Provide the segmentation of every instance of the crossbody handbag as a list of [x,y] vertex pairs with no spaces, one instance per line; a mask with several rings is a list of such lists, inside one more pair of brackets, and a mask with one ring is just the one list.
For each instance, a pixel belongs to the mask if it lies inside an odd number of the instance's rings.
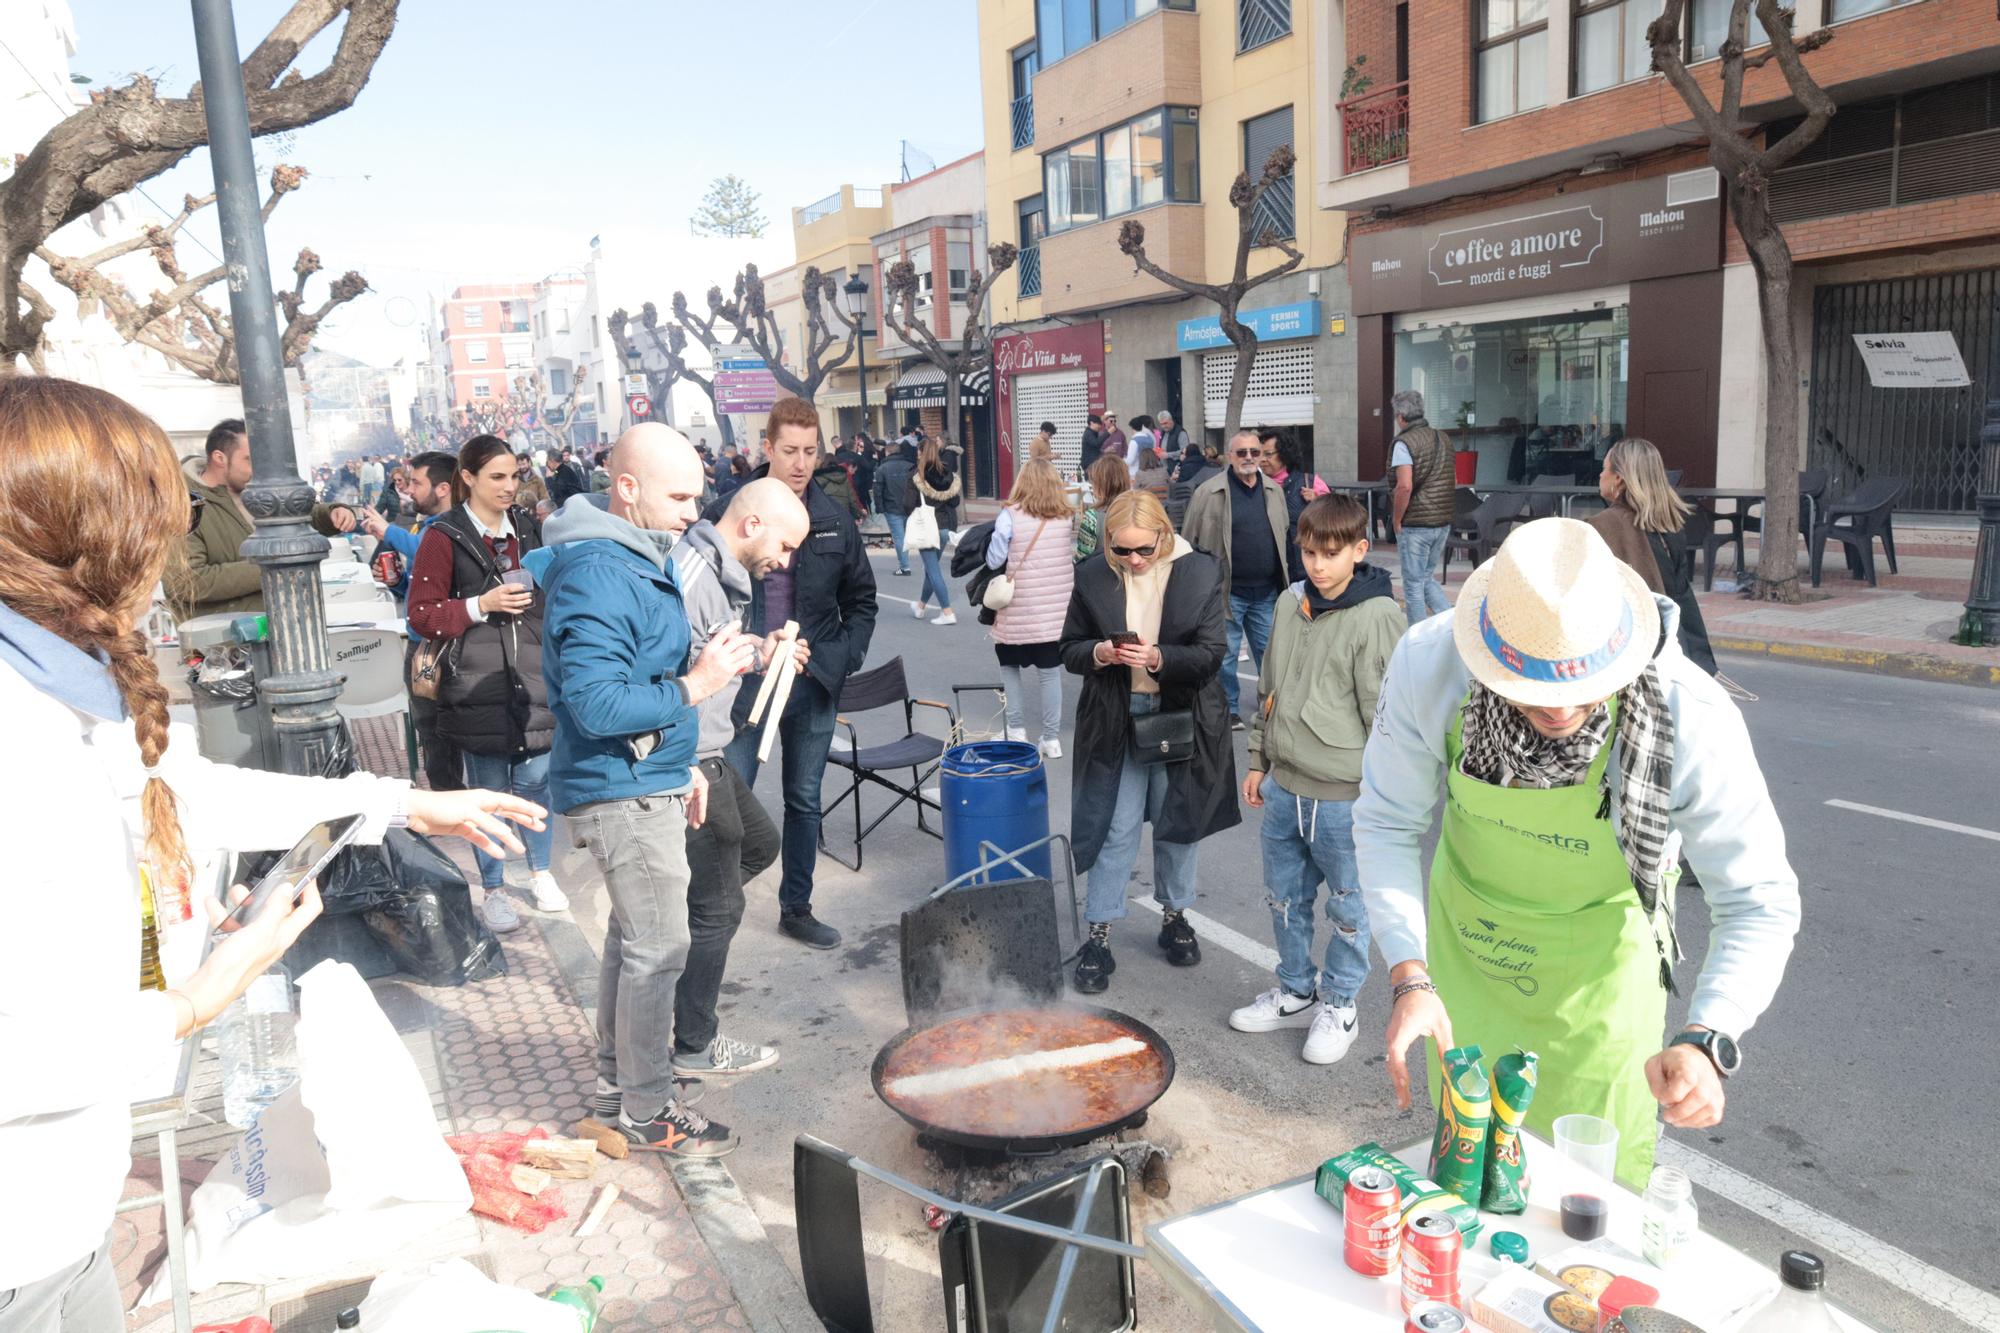
[[[987,583],[981,602],[982,607],[996,612],[1007,608],[1015,598],[1015,581],[1011,574],[1003,571],[997,574]],[[1033,550],[1049,520],[1043,519],[1022,555],[1021,565],[1025,566],[1032,555]]]
[[1131,715],[1130,722],[1135,756],[1140,763],[1150,765],[1183,763],[1193,757],[1195,746],[1195,725],[1192,709],[1184,708],[1147,714]]
[[[409,692],[413,697],[434,701],[439,698],[444,684],[456,670],[464,637],[460,635],[447,640],[424,639],[417,647],[411,659]],[[469,543],[445,526],[446,539],[466,549],[496,586],[503,579],[496,563],[480,543]]]

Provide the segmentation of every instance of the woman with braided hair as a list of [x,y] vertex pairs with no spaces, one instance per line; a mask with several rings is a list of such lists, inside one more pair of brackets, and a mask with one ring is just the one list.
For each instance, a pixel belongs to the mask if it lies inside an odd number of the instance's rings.
[[288,949],[321,908],[313,887],[296,906],[281,897],[215,945],[200,968],[166,992],[139,989],[139,861],[148,863],[156,884],[186,884],[193,847],[245,851],[287,848],[317,821],[361,813],[367,842],[395,825],[521,848],[502,820],[539,828],[543,810],[492,792],[421,793],[398,781],[361,776],[336,781],[276,775],[211,763],[198,755],[191,732],[169,724],[167,696],[138,625],[170,553],[191,528],[190,495],[168,439],[154,422],[111,394],[65,380],[0,378],[0,718],[5,718],[8,763],[0,763],[0,843],[8,856],[0,892],[0,1050],[0,1159],[8,1164],[10,1197],[33,1205],[0,1209],[0,1333],[119,1333],[125,1322],[105,1237],[129,1167],[131,1079],[168,1045],[210,1022]]

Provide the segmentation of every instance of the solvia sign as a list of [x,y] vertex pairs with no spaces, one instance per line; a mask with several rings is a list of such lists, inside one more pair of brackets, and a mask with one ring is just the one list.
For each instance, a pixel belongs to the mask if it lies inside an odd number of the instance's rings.
[[1721,259],[1721,206],[1719,182],[1711,168],[1646,178],[1588,191],[1573,191],[1488,212],[1360,233],[1354,238],[1350,268],[1357,314],[1399,313],[1542,295],[1715,269]]

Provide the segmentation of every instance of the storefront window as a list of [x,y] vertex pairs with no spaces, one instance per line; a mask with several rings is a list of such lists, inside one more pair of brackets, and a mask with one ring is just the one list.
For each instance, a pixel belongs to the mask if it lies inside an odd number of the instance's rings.
[[1429,423],[1452,434],[1457,448],[1474,450],[1480,454],[1478,477],[1482,483],[1523,482],[1535,477],[1593,480],[1605,451],[1625,434],[1630,331],[1625,306],[1606,309],[1481,323],[1438,325],[1397,331],[1395,342],[1395,385],[1424,395]]

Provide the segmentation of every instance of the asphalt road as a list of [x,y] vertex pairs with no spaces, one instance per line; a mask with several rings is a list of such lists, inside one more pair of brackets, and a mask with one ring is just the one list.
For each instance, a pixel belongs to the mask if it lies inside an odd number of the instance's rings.
[[[1994,892],[2000,805],[1994,798],[2000,693],[1755,660],[1725,659],[1724,669],[1759,698],[1743,706],[1805,890],[1805,924],[1777,1002],[1745,1042],[1746,1069],[1730,1086],[1726,1122],[1702,1134],[1669,1131],[1670,1151],[1695,1172],[1705,1228],[1773,1264],[1781,1249],[1802,1245],[1830,1258],[1830,1292],[1879,1329],[2000,1328],[2000,1209],[1993,1204],[1996,1044],[1992,997],[2000,990],[2000,904]],[[1296,1031],[1247,1037],[1226,1028],[1226,1012],[1271,984],[1268,972],[1239,955],[1270,946],[1254,818],[1203,845],[1196,912],[1243,937],[1237,951],[1209,939],[1200,968],[1169,969],[1152,942],[1151,915],[1138,909],[1113,937],[1120,967],[1103,1002],[1155,1025],[1175,1048],[1179,1076],[1145,1132],[1174,1153],[1172,1199],[1135,1201],[1134,1227],[1298,1174],[1363,1139],[1402,1145],[1429,1134],[1431,1111],[1397,1114],[1382,1067],[1387,988],[1379,966],[1360,997],[1362,1037],[1341,1065],[1321,1070],[1298,1059]],[[834,954],[813,954],[775,935],[774,870],[756,884],[725,996],[725,1031],[783,1046],[784,1063],[719,1091],[703,1109],[746,1135],[729,1166],[780,1253],[796,1268],[790,1183],[792,1136],[810,1131],[933,1186],[949,1187],[869,1088],[868,1062],[904,1022],[897,970],[897,916],[943,877],[941,845],[918,832],[907,806],[868,839],[861,875],[821,858],[816,907],[848,937]],[[893,558],[877,555],[882,604],[869,665],[902,656],[916,695],[949,701],[951,684],[998,680],[986,634],[962,605],[959,625],[938,628],[909,615],[919,578],[892,578]],[[935,1326],[935,1248],[907,1204],[866,1194],[874,1284],[887,1328]],[[1707,917],[1699,893],[1682,902],[1683,991],[1690,989],[1706,943]],[[1142,1266],[1142,1322],[1151,1329],[1193,1326]],[[1067,826],[1069,762],[1050,765],[1052,823]],[[1837,799],[1987,832],[1984,836],[1830,806]],[[586,934],[599,938],[601,908],[587,889],[577,903]],[[970,726],[996,731],[993,705],[969,700]],[[1131,893],[1150,897],[1150,856],[1143,853]],[[862,720],[864,743],[889,724],[886,712]],[[768,773],[758,795],[776,812],[776,772]],[[595,878],[566,859],[565,883]]]

